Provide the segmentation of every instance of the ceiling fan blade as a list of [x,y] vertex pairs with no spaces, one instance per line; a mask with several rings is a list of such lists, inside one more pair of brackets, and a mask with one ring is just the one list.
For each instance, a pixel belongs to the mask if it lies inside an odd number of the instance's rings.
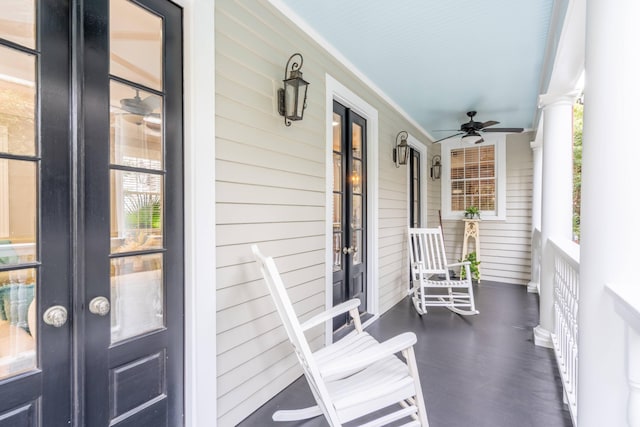
[[520,133],[524,131],[524,128],[508,128],[504,127],[506,128],[494,128],[484,129],[481,131],[486,132],[505,132],[516,133]]
[[493,126],[500,123],[501,122],[490,120],[492,121],[488,121],[481,124],[481,129],[483,129],[490,126]]
[[144,104],[153,111],[161,107],[161,100],[160,96],[152,94],[143,99],[142,102]]
[[438,143],[444,140],[455,137],[461,135],[465,134],[465,132],[462,132],[452,135],[446,137],[435,141],[432,142],[434,143]]

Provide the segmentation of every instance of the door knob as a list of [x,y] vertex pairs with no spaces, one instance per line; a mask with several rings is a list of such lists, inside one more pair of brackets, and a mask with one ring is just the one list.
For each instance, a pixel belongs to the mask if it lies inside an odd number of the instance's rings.
[[110,303],[107,297],[99,296],[92,299],[89,305],[89,309],[91,313],[96,314],[100,316],[104,316],[108,314],[110,310]]
[[354,247],[352,246],[350,247],[344,247],[343,250],[343,254],[348,255],[346,254],[350,254],[354,252]]
[[66,323],[68,315],[67,311],[65,307],[58,305],[50,307],[45,311],[43,315],[43,319],[45,323],[54,327],[58,328],[62,327]]

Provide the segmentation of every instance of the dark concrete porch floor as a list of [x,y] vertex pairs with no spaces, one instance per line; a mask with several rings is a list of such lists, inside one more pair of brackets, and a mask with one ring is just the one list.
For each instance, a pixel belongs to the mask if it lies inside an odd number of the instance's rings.
[[[444,308],[434,308],[421,317],[416,313],[408,299],[402,300],[366,330],[381,341],[406,331],[414,331],[419,339],[415,348],[430,427],[568,427],[572,425],[569,413],[563,405],[561,384],[552,350],[538,347],[533,344],[532,330],[538,323],[538,296],[526,293],[526,287],[482,281],[475,293],[479,315],[467,317],[457,315]],[[238,425],[243,427],[288,426],[327,426],[326,421],[321,417],[296,423],[274,423],[270,417],[276,409],[297,409],[315,404],[304,378],[300,378]]]

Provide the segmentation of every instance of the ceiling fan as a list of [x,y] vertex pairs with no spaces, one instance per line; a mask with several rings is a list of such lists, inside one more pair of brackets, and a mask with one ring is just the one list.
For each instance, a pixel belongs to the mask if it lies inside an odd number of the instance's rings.
[[161,107],[161,100],[159,96],[151,94],[143,99],[140,96],[140,91],[136,88],[136,93],[134,97],[130,98],[124,98],[120,100],[120,107],[123,112],[124,110],[124,119],[137,125],[145,124],[146,127],[156,131],[161,129],[162,121],[162,117],[160,113],[155,113],[154,111]]
[[462,135],[462,141],[478,144],[484,141],[480,132],[507,132],[518,133],[523,132],[524,128],[491,128],[501,122],[491,120],[484,122],[477,122],[472,119],[478,113],[475,111],[470,111],[465,114],[470,118],[469,122],[461,124],[459,132],[441,139],[434,141],[434,143],[438,143],[447,139]]
[[121,108],[127,112],[133,114],[144,116],[146,116],[152,113],[154,109],[158,108],[160,105],[160,98],[156,95],[150,95],[143,99],[140,96],[140,91],[136,88],[136,95],[132,98],[124,98],[120,100]]

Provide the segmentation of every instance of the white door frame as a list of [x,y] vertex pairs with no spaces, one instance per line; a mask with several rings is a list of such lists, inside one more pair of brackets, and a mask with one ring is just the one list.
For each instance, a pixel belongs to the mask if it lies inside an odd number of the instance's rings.
[[[326,207],[325,218],[325,246],[326,250],[325,269],[325,307],[329,310],[333,305],[333,256],[332,252],[333,244],[333,150],[333,101],[336,101],[360,115],[366,120],[366,164],[367,202],[366,207],[367,223],[367,249],[366,253],[367,267],[366,275],[367,297],[366,306],[367,312],[374,315],[363,325],[365,326],[379,318],[378,277],[378,170],[378,111],[373,107],[330,75],[326,73],[325,77],[326,91],[326,130],[326,190],[325,203]],[[328,321],[325,325],[325,343],[331,344],[333,336],[332,322]]]
[[215,425],[217,417],[217,406],[211,402],[217,396],[216,373],[216,284],[215,183],[215,119],[215,81],[215,0],[204,1],[194,0],[171,0],[184,7],[184,72],[185,204],[185,413],[185,426]]

